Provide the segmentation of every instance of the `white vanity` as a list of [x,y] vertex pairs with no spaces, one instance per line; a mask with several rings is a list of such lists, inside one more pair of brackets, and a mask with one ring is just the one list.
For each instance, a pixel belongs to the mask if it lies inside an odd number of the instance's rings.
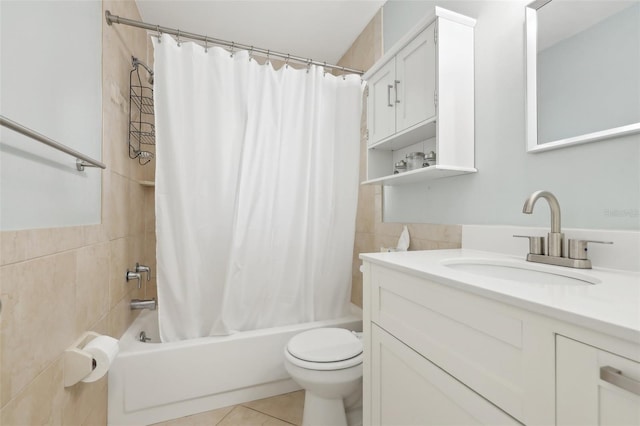
[[640,273],[599,268],[594,259],[594,269],[582,270],[525,262],[524,257],[467,249],[412,252],[363,254],[365,355],[364,364],[364,425],[533,424],[615,424],[640,425]]

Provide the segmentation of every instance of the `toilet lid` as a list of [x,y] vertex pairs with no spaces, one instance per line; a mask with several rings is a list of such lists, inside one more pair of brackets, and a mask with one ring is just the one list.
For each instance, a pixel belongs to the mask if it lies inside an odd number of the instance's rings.
[[306,361],[322,363],[327,363],[341,361],[349,359],[361,354],[363,349],[361,340],[348,330],[339,328],[320,328],[301,333],[293,337],[287,345],[287,349],[290,354],[299,359]]

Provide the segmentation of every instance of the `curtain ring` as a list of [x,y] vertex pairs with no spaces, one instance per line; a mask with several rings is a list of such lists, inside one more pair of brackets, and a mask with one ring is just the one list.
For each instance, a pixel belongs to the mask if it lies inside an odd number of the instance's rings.
[[180,37],[180,31],[178,28],[177,33],[178,33],[177,36],[177,46],[179,47],[181,46]]
[[230,53],[230,57],[233,58],[234,54],[234,50],[235,42],[232,41],[231,44],[232,42]]
[[325,76],[327,72],[326,67],[326,62],[327,61],[323,62],[323,77]]
[[157,36],[158,38],[158,42],[160,43],[162,42],[161,39],[162,34],[159,28],[159,25],[156,25],[156,30],[158,34]]
[[306,72],[307,74],[309,73],[312,62],[312,61],[310,58],[307,63],[307,68]]
[[205,47],[204,52],[207,53],[208,51],[208,38],[209,37],[205,36]]
[[343,72],[342,77],[343,81],[347,80],[346,79],[345,72],[345,68],[343,65],[342,70],[342,74]]
[[252,59],[252,56],[251,56],[254,50],[254,46],[252,46],[250,47],[249,56],[249,63]]
[[267,50],[267,53],[266,64],[270,64],[270,50]]
[[285,60],[285,68],[287,68],[287,70],[289,66],[290,54],[287,54],[287,58]]

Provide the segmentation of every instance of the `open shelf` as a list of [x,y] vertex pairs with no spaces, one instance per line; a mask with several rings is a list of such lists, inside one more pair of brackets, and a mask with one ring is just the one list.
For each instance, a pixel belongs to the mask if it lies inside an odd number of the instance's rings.
[[454,167],[435,165],[416,170],[390,175],[368,180],[360,184],[365,185],[383,185],[388,186],[401,185],[437,179],[478,172],[476,168],[472,168]]
[[397,150],[431,138],[436,137],[436,117],[434,116],[398,133],[392,135],[372,145],[368,146],[368,149],[387,150]]

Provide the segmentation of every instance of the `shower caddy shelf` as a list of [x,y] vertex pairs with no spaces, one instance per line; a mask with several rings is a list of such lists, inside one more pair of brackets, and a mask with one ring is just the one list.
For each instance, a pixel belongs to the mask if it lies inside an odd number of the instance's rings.
[[129,156],[133,159],[138,159],[139,164],[144,165],[150,162],[154,157],[154,153],[149,150],[151,146],[155,146],[154,101],[153,98],[153,88],[144,84],[140,74],[140,66],[142,65],[149,73],[151,80],[153,75],[147,66],[143,64],[136,58],[132,57],[133,68],[130,73],[129,138],[128,136],[129,150]]

